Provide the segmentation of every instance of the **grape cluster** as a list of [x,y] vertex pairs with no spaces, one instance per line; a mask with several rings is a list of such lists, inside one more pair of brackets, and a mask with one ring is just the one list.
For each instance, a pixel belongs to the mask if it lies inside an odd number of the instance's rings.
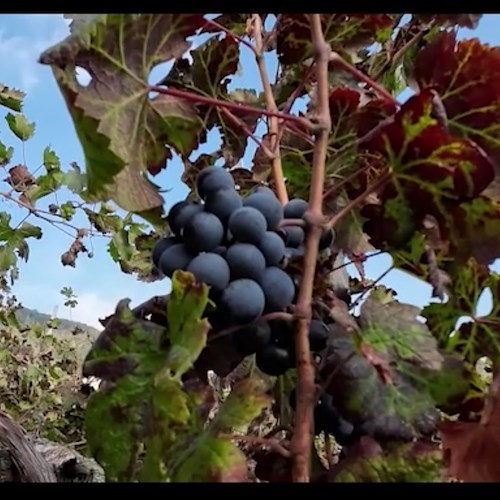
[[[323,394],[319,399],[314,409],[314,422],[315,436],[324,432],[333,436],[339,445],[344,446],[351,444],[359,437],[358,433],[353,424],[345,419],[334,405],[334,401],[332,396],[328,394]],[[290,407],[295,411],[296,405],[296,390],[294,389],[290,392],[289,401]]]
[[[256,363],[262,371],[271,375],[280,375],[294,364],[293,335],[291,323],[277,320],[266,322],[258,319],[264,314],[283,311],[292,304],[296,296],[296,283],[284,269],[290,260],[303,255],[307,229],[294,225],[282,225],[283,219],[302,219],[309,204],[303,199],[293,199],[283,206],[269,187],[259,186],[243,199],[237,191],[233,177],[225,168],[207,167],[199,173],[196,185],[200,201],[183,200],[172,207],[167,218],[172,235],[161,239],[155,246],[152,253],[153,264],[165,275],[171,277],[175,270],[184,270],[193,274],[197,281],[206,283],[210,288],[210,297],[216,305],[216,311],[207,311],[207,315],[213,313],[228,326],[243,326],[233,334],[235,346],[242,355],[256,354]],[[311,344],[314,352],[326,346],[326,325],[311,323]],[[333,243],[334,231],[324,231],[319,248],[324,249]]]

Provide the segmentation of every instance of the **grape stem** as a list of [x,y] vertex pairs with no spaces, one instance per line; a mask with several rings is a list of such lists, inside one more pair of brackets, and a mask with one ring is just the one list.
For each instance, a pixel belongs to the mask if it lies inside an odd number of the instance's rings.
[[246,443],[260,447],[264,446],[269,448],[286,458],[290,458],[290,452],[283,445],[283,441],[281,442],[275,439],[263,437],[248,435],[238,435],[222,434],[221,437],[234,441],[237,441]]
[[292,482],[310,482],[312,437],[313,433],[313,410],[315,394],[315,372],[310,349],[308,334],[311,312],[311,306],[319,243],[322,231],[321,224],[323,220],[322,204],[325,174],[325,164],[331,127],[331,119],[329,107],[329,94],[328,67],[331,51],[330,47],[326,42],[323,34],[320,14],[310,14],[312,40],[315,62],[317,88],[318,122],[321,128],[317,131],[313,155],[311,185],[309,205],[304,218],[311,225],[306,240],[303,270],[296,310],[297,320],[297,328],[295,334],[295,341],[297,364],[297,403],[294,421],[294,431],[291,442],[292,464]]
[[279,225],[279,227],[296,226],[302,227],[306,227],[306,221],[302,219],[282,219],[282,220]]
[[270,139],[270,148],[274,155],[271,160],[272,172],[276,187],[276,193],[279,200],[284,206],[288,201],[288,195],[282,167],[280,148],[279,120],[277,114],[279,112],[272,90],[264,60],[264,46],[262,20],[259,14],[252,14],[252,21],[253,35],[255,42],[255,56],[261,81],[263,86],[265,102],[267,111],[273,113],[273,115],[268,115],[268,132]]

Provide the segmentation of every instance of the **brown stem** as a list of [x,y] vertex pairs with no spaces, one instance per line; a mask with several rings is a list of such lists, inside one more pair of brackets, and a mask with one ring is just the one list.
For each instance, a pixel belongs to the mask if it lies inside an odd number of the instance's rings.
[[306,227],[307,224],[305,220],[301,219],[282,219],[278,227],[297,226],[302,227]]
[[365,200],[367,196],[376,191],[386,183],[389,179],[391,174],[390,173],[386,173],[375,182],[367,189],[361,194],[353,200],[351,201],[331,218],[326,224],[325,227],[327,229],[332,229],[346,214],[359,205]]
[[231,32],[230,30],[214,20],[206,19],[206,24],[211,25],[222,31],[231,38],[235,41],[242,44],[246,46],[250,49],[255,53],[255,47],[250,43],[242,37],[239,36]]
[[346,61],[338,54],[334,52],[331,54],[330,59],[333,65],[339,66],[346,71],[350,73],[359,80],[365,83],[370,87],[383,98],[399,107],[400,105],[398,101],[383,87],[362,72]]
[[170,95],[184,99],[188,101],[213,106],[219,108],[224,108],[239,111],[243,111],[250,114],[259,115],[273,116],[283,120],[297,123],[313,130],[317,129],[317,125],[306,119],[295,115],[272,111],[236,102],[225,101],[218,99],[197,94],[193,92],[181,90],[175,88],[151,85],[149,91],[165,95]]
[[311,314],[311,305],[319,242],[322,233],[321,222],[323,218],[322,211],[322,197],[324,186],[325,166],[331,122],[329,105],[328,63],[330,56],[330,46],[326,43],[322,30],[320,14],[310,14],[312,40],[316,64],[318,115],[318,122],[321,127],[317,134],[313,155],[310,197],[306,217],[311,223],[306,240],[303,270],[296,310],[298,317],[295,339],[297,366],[297,403],[294,421],[294,431],[291,446],[293,460],[292,469],[293,482],[310,482],[311,456],[313,425],[313,411],[315,392],[315,372],[309,344],[308,330]]
[[357,299],[351,304],[350,308],[352,309],[357,306],[370,290],[371,290],[383,279],[394,269],[394,265],[392,265],[387,269],[372,282],[370,286],[366,287],[361,293]]
[[286,458],[290,458],[290,453],[280,442],[275,439],[256,436],[248,435],[235,435],[223,434],[220,436],[231,440],[238,441],[248,443],[254,445],[260,446],[264,446],[274,450],[282,456]]
[[325,199],[337,192],[340,188],[349,183],[362,173],[366,172],[371,166],[369,163],[361,168],[356,170],[338,182],[334,184],[324,192],[323,197]]
[[256,61],[258,68],[260,77],[263,87],[267,111],[273,113],[273,115],[268,115],[268,131],[270,138],[271,146],[270,148],[274,155],[271,161],[273,178],[276,186],[276,193],[278,198],[283,205],[288,202],[288,195],[282,168],[279,137],[279,121],[277,115],[279,111],[276,104],[265,65],[264,56],[264,46],[262,28],[262,20],[259,14],[252,14],[253,30],[253,35],[255,40],[256,56]]
[[270,159],[274,158],[274,154],[262,143],[244,123],[244,122],[233,114],[230,110],[226,108],[222,108],[221,111],[223,115],[224,115],[238,127],[251,139],[260,147],[266,156]]

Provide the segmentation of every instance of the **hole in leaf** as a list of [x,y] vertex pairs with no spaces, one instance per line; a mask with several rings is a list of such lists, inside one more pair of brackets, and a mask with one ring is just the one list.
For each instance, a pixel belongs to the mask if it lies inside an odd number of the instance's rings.
[[485,288],[480,295],[475,309],[475,316],[486,316],[492,313],[493,307],[493,296],[490,288]]
[[77,81],[79,85],[83,87],[87,87],[91,82],[92,81],[92,77],[90,73],[85,69],[81,67],[76,67],[75,70],[75,76]]

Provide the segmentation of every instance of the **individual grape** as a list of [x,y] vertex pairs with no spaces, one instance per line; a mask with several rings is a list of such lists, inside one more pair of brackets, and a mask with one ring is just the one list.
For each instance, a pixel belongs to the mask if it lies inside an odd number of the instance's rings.
[[245,356],[253,354],[263,348],[269,343],[271,336],[271,329],[269,325],[266,321],[259,321],[259,322],[245,326],[233,333],[233,342],[238,352]]
[[279,376],[284,374],[289,369],[293,367],[288,350],[273,344],[270,344],[257,352],[255,358],[257,367],[264,373],[271,376]]
[[324,250],[332,245],[334,241],[335,235],[335,233],[333,229],[329,230],[324,230],[321,236],[319,243],[319,249],[320,251]]
[[214,215],[208,212],[202,212],[195,215],[186,225],[183,231],[183,238],[186,245],[192,252],[200,252],[204,251],[209,252],[221,244],[224,237],[224,228],[220,220]]
[[206,169],[202,170],[197,179],[197,190],[200,197],[205,200],[210,193],[223,189],[235,189],[235,183],[231,174],[223,168],[217,167],[209,167]]
[[271,231],[267,231],[263,236],[258,245],[258,247],[264,256],[266,261],[267,266],[278,266],[282,262],[285,257],[285,245],[283,239],[276,233]]
[[317,319],[313,319],[310,323],[309,330],[309,339],[310,347],[311,351],[316,352],[321,351],[325,349],[327,344],[329,333],[329,329],[327,325],[322,321]]
[[264,216],[256,209],[252,207],[242,207],[234,212],[230,217],[228,223],[229,230],[234,238],[240,242],[258,244],[265,233],[267,229],[267,222]]
[[266,302],[266,310],[270,311],[270,312],[283,310],[292,303],[295,293],[295,287],[291,278],[281,269],[277,267],[267,267],[259,281],[259,283],[264,293]]
[[161,256],[165,250],[176,244],[181,242],[175,237],[165,237],[156,242],[153,248],[151,257],[153,263],[156,268],[158,268]]
[[256,246],[248,243],[235,243],[229,247],[225,255],[225,258],[229,266],[232,280],[244,278],[252,279],[258,281],[264,272],[266,266],[266,262],[264,256]]
[[243,202],[239,194],[233,189],[224,188],[217,191],[211,191],[207,196],[205,204],[205,209],[218,217],[224,225],[226,224],[231,214],[238,209],[242,207]]
[[270,320],[269,323],[271,331],[271,342],[281,347],[288,349],[293,349],[294,345],[294,339],[293,322],[281,319]]
[[297,248],[303,244],[305,239],[305,233],[303,228],[299,226],[286,226],[279,231],[280,236],[282,237],[284,241],[286,246],[292,248]]
[[193,259],[186,270],[194,275],[197,281],[205,283],[209,286],[217,290],[223,290],[228,285],[230,278],[230,272],[228,264],[223,257],[214,253],[202,253]]
[[229,316],[233,318],[234,322],[239,324],[252,322],[258,318],[264,310],[265,302],[265,297],[262,289],[257,282],[249,279],[239,279],[229,283],[223,292],[220,299],[219,304],[220,309],[226,311]]
[[167,219],[170,228],[173,233],[177,235],[181,234],[182,230],[192,217],[204,210],[204,206],[198,203],[186,200],[184,200],[175,204],[170,210]]
[[283,207],[275,196],[270,196],[268,193],[258,192],[250,195],[243,200],[243,205],[247,207],[252,207],[260,211],[264,216],[267,222],[267,230],[273,231],[277,228],[280,222],[283,218]]
[[259,193],[269,195],[276,198],[276,196],[273,190],[270,188],[266,186],[257,186],[257,187],[253,189],[251,193]]
[[308,202],[302,199],[296,198],[289,201],[284,207],[284,218],[289,219],[298,219],[302,218],[306,211],[308,207]]
[[162,272],[162,273],[168,277],[172,277],[175,270],[185,270],[194,257],[194,256],[184,244],[175,244],[164,251],[161,256],[159,262],[159,268]]
[[352,423],[343,418],[335,406],[332,396],[325,394],[319,400],[314,412],[315,428],[315,434],[318,434],[323,431],[334,436],[337,442],[342,446],[349,444],[356,438],[355,433],[355,429]]

